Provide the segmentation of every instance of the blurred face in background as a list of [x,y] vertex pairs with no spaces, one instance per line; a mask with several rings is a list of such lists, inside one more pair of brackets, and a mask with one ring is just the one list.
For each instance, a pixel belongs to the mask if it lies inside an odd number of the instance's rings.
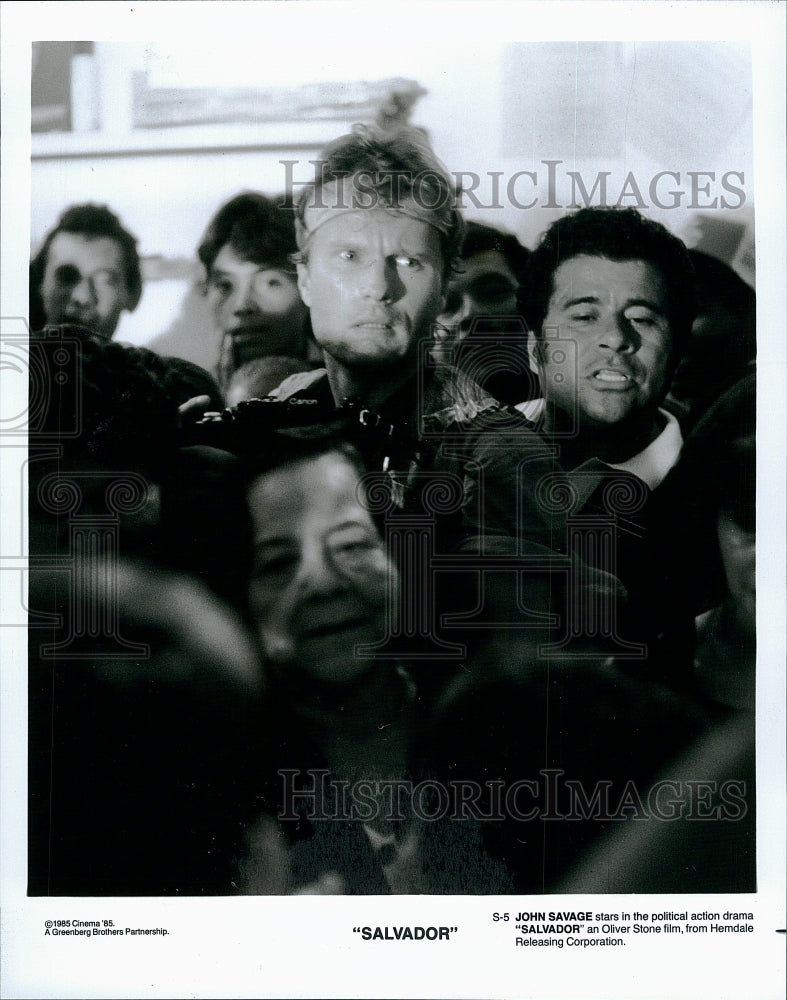
[[729,594],[729,605],[733,611],[735,623],[743,635],[753,637],[755,632],[756,616],[756,535],[752,525],[742,525],[734,512],[724,509],[719,512],[717,524],[717,536]]
[[109,340],[113,336],[123,311],[131,307],[131,297],[126,282],[123,249],[116,241],[108,237],[95,237],[63,231],[56,233],[49,247],[40,292],[47,324],[73,323],[87,327],[99,336]]
[[238,365],[252,357],[271,355],[300,356],[304,351],[307,310],[299,295],[295,273],[280,268],[242,259],[228,244],[221,248],[210,269],[207,282],[207,298],[217,325],[225,335],[230,335],[237,341],[248,341],[255,348],[237,360]]
[[475,254],[460,262],[460,270],[450,275],[445,305],[437,321],[452,332],[458,341],[464,339],[472,329],[474,320],[480,317],[512,316],[516,314],[516,297],[518,281],[504,255],[498,250],[491,249]]
[[338,684],[348,683],[364,675],[373,664],[372,657],[355,652],[358,645],[380,642],[384,638],[396,577],[375,524],[358,497],[359,473],[348,458],[335,451],[315,457],[295,461],[257,477],[247,493],[253,526],[254,552],[252,575],[249,588],[250,607],[265,654],[277,671],[298,670],[301,675]]

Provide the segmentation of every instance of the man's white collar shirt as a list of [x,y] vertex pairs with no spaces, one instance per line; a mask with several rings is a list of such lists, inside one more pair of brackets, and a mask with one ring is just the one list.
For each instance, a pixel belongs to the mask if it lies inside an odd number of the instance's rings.
[[[659,408],[659,418],[663,425],[661,432],[645,449],[622,463],[604,463],[615,469],[628,472],[636,476],[646,484],[651,490],[655,490],[664,480],[677,461],[683,444],[683,440],[679,424],[675,416],[666,410]],[[542,418],[546,401],[542,398],[518,404],[516,408],[529,421],[538,424]]]

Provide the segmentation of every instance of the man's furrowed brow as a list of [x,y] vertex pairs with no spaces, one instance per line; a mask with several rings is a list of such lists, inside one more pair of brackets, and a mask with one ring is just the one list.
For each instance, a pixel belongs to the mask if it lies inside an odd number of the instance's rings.
[[398,251],[394,251],[394,255],[399,254],[405,255],[410,257],[425,258],[433,258],[440,257],[439,251],[432,248],[425,244],[417,246],[401,244]]
[[561,304],[565,309],[576,305],[589,304],[593,305],[600,303],[600,297],[596,295],[586,295],[582,296],[572,296],[562,302]]

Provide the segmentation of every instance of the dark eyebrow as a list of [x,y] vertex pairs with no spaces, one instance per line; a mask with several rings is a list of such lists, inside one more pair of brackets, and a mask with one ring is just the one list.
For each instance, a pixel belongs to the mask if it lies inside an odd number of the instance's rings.
[[600,303],[600,297],[593,295],[589,295],[572,298],[565,302],[562,307],[565,308],[571,307],[580,304],[591,304],[596,305]]
[[[644,307],[661,316],[666,316],[666,310],[652,301],[644,298],[630,299],[624,304],[623,309],[628,309],[634,307]],[[598,305],[601,301],[599,297],[594,295],[588,295],[570,299],[562,305],[562,308],[570,308],[577,305],[583,304]]]

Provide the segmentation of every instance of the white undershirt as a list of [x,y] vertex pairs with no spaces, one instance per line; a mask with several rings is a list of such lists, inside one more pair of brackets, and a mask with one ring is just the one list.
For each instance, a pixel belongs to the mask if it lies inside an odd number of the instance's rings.
[[[679,424],[675,416],[665,409],[659,409],[658,413],[664,426],[660,433],[647,447],[623,463],[605,463],[612,468],[632,473],[644,482],[652,491],[660,485],[677,462],[683,444],[683,440]],[[546,401],[542,398],[528,401],[516,405],[516,409],[531,422],[537,423],[543,415]]]

